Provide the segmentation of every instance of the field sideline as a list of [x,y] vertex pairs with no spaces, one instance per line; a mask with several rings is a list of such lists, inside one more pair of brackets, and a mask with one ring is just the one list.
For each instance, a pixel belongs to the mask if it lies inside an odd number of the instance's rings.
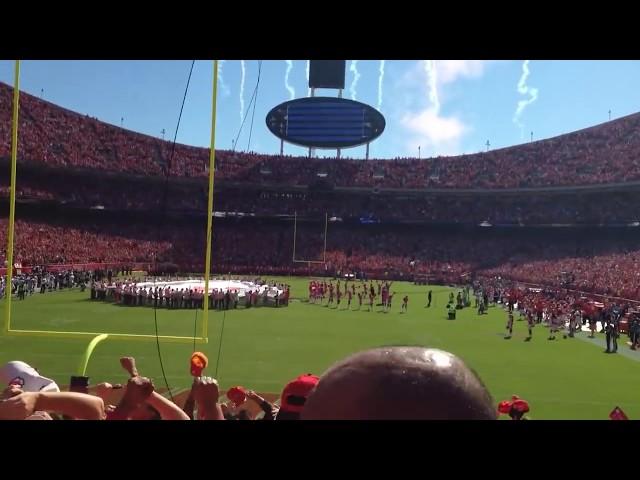
[[[445,306],[451,288],[418,286],[405,282],[394,282],[392,290],[396,292],[392,313],[381,313],[376,306],[373,312],[338,310],[306,303],[308,278],[288,278],[283,280],[292,285],[292,300],[288,308],[263,308],[211,313],[209,325],[209,344],[196,346],[210,358],[209,374],[214,375],[223,316],[225,324],[221,356],[217,376],[223,388],[240,385],[262,392],[278,393],[287,381],[302,373],[321,373],[335,361],[355,351],[381,345],[423,345],[441,348],[459,355],[480,374],[497,402],[517,394],[527,399],[532,407],[531,417],[537,419],[607,419],[608,413],[617,405],[623,408],[630,418],[640,419],[640,397],[632,380],[640,368],[640,354],[606,355],[600,346],[577,338],[547,341],[547,328],[536,326],[532,341],[526,343],[526,322],[515,322],[512,340],[503,340],[506,315],[500,307],[490,307],[488,315],[479,317],[473,308],[459,311],[457,321],[447,321]],[[12,326],[21,329],[58,330],[154,334],[154,309],[145,307],[124,307],[88,300],[89,292],[73,291],[35,294],[24,301],[13,300]],[[17,359],[25,361],[63,385],[67,385],[69,375],[77,373],[80,357],[89,342],[76,340],[0,336],[0,363]],[[127,379],[119,366],[118,357],[126,355],[135,356],[142,374],[152,377],[157,387],[165,387],[155,342],[127,342],[107,339],[96,348],[87,370],[93,384],[102,381],[123,382]],[[168,382],[172,389],[189,387],[188,359],[193,350],[193,345],[161,343],[161,353]],[[157,310],[159,334],[193,336],[196,310]],[[408,314],[400,314],[401,299],[406,291],[409,295]],[[433,288],[434,301],[430,309],[424,308],[428,288]],[[622,335],[619,350],[629,350]],[[201,310],[196,321],[200,332]]]

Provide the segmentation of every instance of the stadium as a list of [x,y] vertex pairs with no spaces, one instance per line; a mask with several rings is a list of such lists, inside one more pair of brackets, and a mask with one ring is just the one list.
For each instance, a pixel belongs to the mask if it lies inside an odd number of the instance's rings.
[[[515,395],[526,401],[533,419],[607,419],[614,410],[639,419],[640,403],[628,379],[636,373],[640,356],[635,350],[640,332],[640,213],[640,112],[566,134],[479,153],[425,158],[344,158],[349,141],[339,137],[334,158],[317,158],[308,139],[309,155],[272,154],[215,148],[215,171],[210,171],[211,149],[181,144],[109,124],[20,90],[16,153],[12,149],[16,92],[11,84],[0,83],[0,239],[4,260],[2,296],[13,295],[0,340],[0,364],[22,360],[66,390],[88,377],[92,396],[98,390],[106,403],[120,404],[123,390],[103,386],[132,382],[117,359],[133,355],[141,372],[154,381],[155,391],[186,410],[194,380],[188,361],[197,350],[208,359],[207,371],[220,385],[219,407],[229,419],[252,415],[262,409],[253,392],[276,408],[290,380],[308,372],[321,377],[336,362],[360,351],[387,346],[429,347],[452,353],[477,373],[496,404]],[[278,137],[281,126],[271,122],[290,122],[283,142],[291,141],[294,105],[283,105],[287,115],[267,117],[268,129]],[[374,117],[370,141],[385,142],[384,121]],[[13,159],[17,166],[15,192],[10,188]],[[207,220],[213,221],[209,253],[207,247]],[[13,236],[12,271],[6,245]],[[457,418],[442,411],[432,418]],[[244,398],[236,403],[231,397],[239,390]],[[398,412],[385,412],[380,418],[394,418]],[[15,223],[9,216],[15,200]]]

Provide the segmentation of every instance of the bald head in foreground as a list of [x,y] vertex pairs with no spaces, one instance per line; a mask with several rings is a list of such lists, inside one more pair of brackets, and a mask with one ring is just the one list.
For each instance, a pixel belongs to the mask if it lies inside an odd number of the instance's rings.
[[457,357],[445,351],[420,347],[384,347],[357,353],[337,363],[322,375],[319,382],[307,401],[301,416],[302,420],[496,420],[496,408],[490,394],[476,374]]

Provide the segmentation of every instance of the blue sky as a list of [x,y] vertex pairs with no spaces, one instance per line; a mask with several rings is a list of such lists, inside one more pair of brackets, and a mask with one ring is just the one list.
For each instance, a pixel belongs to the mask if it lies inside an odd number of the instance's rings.
[[[370,148],[371,157],[417,156],[420,145],[422,157],[485,151],[487,139],[492,149],[528,142],[532,131],[534,140],[553,136],[607,121],[609,109],[613,119],[640,110],[640,61],[570,61],[386,60],[381,81],[381,60],[348,60],[345,96],[379,107],[387,119],[387,130]],[[21,83],[23,90],[68,108],[120,126],[122,117],[124,127],[155,136],[173,137],[191,61],[23,61]],[[279,141],[268,132],[263,118],[272,107],[285,100],[307,96],[306,60],[270,60],[263,62],[250,146],[248,144],[252,110],[239,137],[237,149],[275,153],[279,152]],[[221,79],[218,98],[217,148],[230,148],[239,131],[242,116],[248,107],[257,78],[258,60],[228,60],[221,63]],[[178,136],[178,142],[208,147],[210,134],[212,61],[196,61]],[[13,84],[13,61],[0,61],[0,81]],[[343,156],[364,157],[364,147],[343,151]],[[306,154],[304,149],[285,145],[285,154]],[[336,95],[331,91],[319,91],[318,94]]]

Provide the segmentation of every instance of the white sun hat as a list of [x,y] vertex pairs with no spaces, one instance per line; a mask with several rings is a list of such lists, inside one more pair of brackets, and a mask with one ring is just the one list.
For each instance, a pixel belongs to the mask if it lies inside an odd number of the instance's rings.
[[0,386],[3,388],[13,384],[18,385],[24,392],[59,392],[60,390],[58,386],[54,381],[39,374],[38,371],[26,363],[19,361],[11,361],[0,367]]

